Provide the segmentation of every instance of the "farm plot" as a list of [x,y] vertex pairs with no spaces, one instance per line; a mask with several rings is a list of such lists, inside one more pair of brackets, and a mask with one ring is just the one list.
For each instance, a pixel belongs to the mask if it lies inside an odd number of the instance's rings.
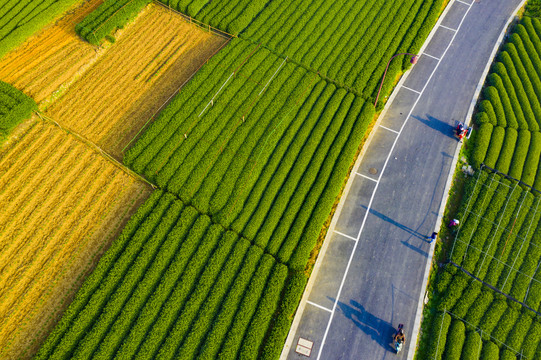
[[276,56],[263,48],[238,39],[213,58],[172,102],[126,154],[125,163],[171,193],[176,194],[186,203],[211,216],[215,222],[242,235],[293,268],[302,270],[341,187],[357,149],[374,114],[373,106],[360,98],[323,80],[317,75]]
[[46,0],[42,1],[22,0],[4,0],[0,9],[0,58],[9,51],[22,43],[30,36],[43,27],[47,25],[63,12],[78,2],[80,0]]
[[[325,76],[345,85],[364,98],[374,98],[388,59],[395,54],[407,52],[412,53],[418,52],[436,21],[443,7],[443,0],[403,0],[391,2],[380,0],[348,1],[344,0],[331,2],[321,0],[301,1],[278,0],[274,1],[251,1],[241,0],[226,2],[203,0],[164,1],[164,3],[182,11],[206,23],[234,34],[240,33],[239,37],[263,44],[275,52],[289,57],[304,66],[315,69]],[[389,76],[394,78],[410,65],[408,59],[403,61],[398,60],[391,64]],[[384,94],[388,93],[393,85],[391,80],[383,89]]]
[[30,118],[32,111],[37,109],[36,103],[30,98],[17,89],[2,81],[0,81],[0,145],[5,141],[8,135],[13,129],[17,125],[23,120]]
[[122,37],[108,49],[106,53],[78,80],[73,84],[65,95],[47,109],[48,115],[64,126],[86,137],[117,157],[121,158],[121,151],[143,126],[192,73],[225,43],[226,39],[201,30],[164,8],[151,4],[139,15],[133,25],[124,30]]
[[462,267],[480,279],[537,311],[541,308],[541,276],[538,265],[541,259],[541,214],[540,197],[522,189],[516,181],[509,181],[496,174],[479,171],[478,178],[471,180],[458,217],[462,220],[451,254],[451,261]]
[[53,25],[46,28],[0,59],[0,79],[12,84],[33,98],[38,104],[50,98],[57,91],[61,92],[66,89],[76,76],[81,74],[100,55],[93,47],[79,38],[74,31],[75,24],[96,8],[103,0],[90,0],[85,2],[65,15]]
[[476,146],[473,156],[473,162],[477,167],[482,163],[538,189],[541,189],[541,173],[539,165],[541,154],[541,136],[540,130],[541,112],[541,23],[537,18],[524,17],[509,39],[503,50],[498,56],[490,74],[487,78],[486,85],[476,118],[479,128]]
[[541,359],[541,323],[538,316],[514,302],[509,300],[467,276],[459,270],[451,266],[441,273],[436,286],[436,296],[442,300],[437,303],[438,315],[433,318],[430,330],[430,337],[426,337],[424,356],[417,358],[426,360],[455,359],[487,360],[502,359]]
[[[285,330],[276,325],[289,318],[295,308],[299,298],[290,296],[291,292],[299,295],[304,285],[304,274],[288,277],[288,268],[248,241],[212,222],[210,218],[178,200],[171,194],[156,190],[132,218],[79,291],[58,325],[37,354],[36,359],[99,358],[103,359],[122,358],[151,359],[202,359],[273,358],[280,348],[271,342],[276,338],[274,329]],[[281,305],[282,311],[278,311],[283,289],[286,297],[295,307]]]
[[18,135],[18,141],[11,141],[1,149],[0,160],[0,248],[0,358],[29,358],[56,323],[84,278],[91,271],[99,257],[119,233],[125,222],[150,193],[149,187],[106,160],[100,155],[55,126],[34,119],[24,132]]

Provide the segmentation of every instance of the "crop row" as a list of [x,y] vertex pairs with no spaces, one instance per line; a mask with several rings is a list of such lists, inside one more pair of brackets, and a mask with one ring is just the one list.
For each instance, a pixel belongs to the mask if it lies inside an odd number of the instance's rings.
[[[365,98],[373,97],[386,65],[386,60],[396,53],[405,52],[415,53],[419,50],[436,21],[442,6],[443,0],[418,1],[412,0],[403,0],[391,3],[379,0],[369,0],[353,2],[343,0],[331,3],[321,0],[314,0],[296,3],[283,0],[272,1],[264,0],[253,1],[241,0],[226,2],[203,0],[162,0],[163,3],[213,26],[250,40],[256,43],[260,43],[278,53],[285,54],[303,66],[316,69],[324,75],[334,79],[354,89]],[[393,77],[410,65],[408,61],[396,61],[389,70]],[[382,93],[387,93],[391,90],[392,84],[386,84]]]
[[[214,221],[240,234],[296,269],[302,269],[342,183],[357,148],[373,115],[373,107],[359,98],[320,79],[315,75],[245,41],[235,40],[226,54],[219,54],[181,92],[126,154],[125,163],[199,210],[210,215]],[[243,64],[233,78],[230,71]],[[217,92],[213,105],[206,107]],[[214,76],[221,80],[208,82]]]
[[0,11],[0,58],[12,49],[19,45],[37,31],[51,22],[60,14],[79,1],[75,0],[46,0],[42,1],[20,0],[8,0],[3,2]]
[[122,28],[140,12],[151,0],[105,0],[98,8],[88,15],[79,23],[75,27],[76,32],[83,38],[94,45],[100,45],[105,38],[113,33],[117,29]]
[[493,66],[483,91],[483,99],[479,104],[479,110],[475,117],[479,127],[477,142],[472,161],[477,167],[482,163],[497,170],[536,188],[541,188],[541,173],[538,174],[539,164],[541,153],[541,136],[539,132],[539,123],[541,116],[541,42],[536,28],[541,28],[539,20],[526,17],[516,27]]
[[538,346],[541,336],[541,323],[535,313],[497,294],[477,281],[472,279],[454,267],[448,267],[439,275],[436,285],[437,297],[441,299],[436,306],[440,313],[432,319],[431,330],[431,337],[422,345],[426,359],[517,359],[522,353],[522,358],[531,359],[540,358],[541,350]]
[[[464,268],[482,280],[530,306],[535,309],[540,308],[539,294],[538,263],[541,258],[541,198],[524,189],[515,182],[506,180],[495,174],[488,175],[483,170],[479,179],[470,179],[461,209],[457,215],[462,220],[460,230],[457,235],[453,249],[451,260]],[[465,204],[470,204],[468,209]]]
[[85,282],[61,320],[37,354],[36,358],[58,359],[77,358],[109,359],[116,358],[159,359],[181,358],[185,359],[204,358],[230,359],[241,358],[275,358],[277,349],[272,345],[284,341],[293,314],[305,284],[305,275],[289,273],[287,267],[276,262],[274,258],[244,239],[212,222],[210,218],[162,191],[155,191],[130,220],[120,236],[102,258],[94,271]]
[[37,106],[34,100],[9,84],[2,81],[0,81],[0,144],[14,127],[21,122],[21,121],[30,117],[32,113],[32,111],[37,109]]

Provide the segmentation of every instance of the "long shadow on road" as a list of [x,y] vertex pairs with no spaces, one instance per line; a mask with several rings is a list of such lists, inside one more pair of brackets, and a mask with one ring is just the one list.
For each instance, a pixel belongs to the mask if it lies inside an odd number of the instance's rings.
[[[392,324],[380,318],[365,310],[363,306],[354,300],[350,300],[350,305],[338,300],[338,305],[343,314],[355,324],[358,328],[371,337],[372,339],[389,352],[394,352],[391,342],[391,339],[395,331]],[[329,297],[330,300],[335,301],[335,299]]]
[[419,121],[429,127],[437,131],[446,136],[451,138],[455,138],[454,133],[454,127],[446,122],[431,116],[427,114],[425,118],[418,116],[410,116]]

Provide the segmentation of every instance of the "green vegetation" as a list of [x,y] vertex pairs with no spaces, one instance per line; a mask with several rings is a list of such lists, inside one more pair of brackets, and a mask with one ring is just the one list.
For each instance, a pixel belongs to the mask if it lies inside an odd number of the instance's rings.
[[140,12],[143,7],[151,2],[151,0],[106,0],[95,10],[87,16],[79,23],[75,27],[76,32],[83,38],[94,45],[100,45],[104,39],[114,40],[111,34],[116,30],[122,28]]
[[9,84],[2,81],[0,81],[0,144],[13,129],[17,125],[23,120],[29,118],[31,115],[33,110],[37,110],[37,106],[33,99],[32,99],[20,91]]
[[[539,124],[541,117],[541,42],[540,38],[541,24],[539,20],[535,18],[524,17],[521,23],[517,25],[493,66],[491,73],[487,79],[487,86],[483,92],[483,99],[479,105],[479,110],[475,117],[476,121],[480,126],[472,162],[477,168],[483,163],[515,178],[522,181],[528,185],[538,188],[541,180],[538,175],[540,143]],[[503,133],[501,128],[505,129],[505,135],[502,139]],[[492,130],[489,125],[498,126]]]
[[74,4],[79,0],[46,0],[42,1],[20,0],[7,0],[2,2],[0,9],[0,58],[12,49],[19,45],[30,36],[54,20],[59,15]]

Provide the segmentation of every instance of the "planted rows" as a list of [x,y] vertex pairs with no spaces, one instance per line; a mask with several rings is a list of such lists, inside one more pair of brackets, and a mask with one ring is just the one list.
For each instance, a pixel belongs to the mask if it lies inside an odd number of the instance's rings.
[[77,0],[46,0],[42,1],[20,0],[8,0],[2,2],[2,6],[0,9],[0,58],[6,54],[7,52],[21,44],[24,40],[52,21],[59,15],[71,6],[78,2]]
[[98,8],[88,15],[79,23],[75,27],[76,32],[83,38],[94,45],[100,45],[106,37],[113,40],[110,36],[116,30],[122,28],[140,12],[152,0],[105,0]]
[[537,265],[541,259],[541,213],[540,198],[525,190],[515,182],[503,179],[500,175],[480,172],[479,179],[471,179],[458,217],[462,220],[453,248],[451,260],[482,280],[536,310],[540,309],[541,303],[539,299],[541,288]]
[[[295,269],[302,269],[339,190],[355,153],[373,115],[373,107],[359,98],[320,79],[315,75],[247,42],[237,40],[208,64],[172,102],[125,156],[125,163],[204,213],[209,214],[214,221],[242,235]],[[240,66],[236,75],[232,76],[232,70]],[[217,93],[212,106],[208,103]],[[209,78],[220,79],[209,82]]]
[[439,315],[433,317],[430,326],[431,331],[430,338],[426,338],[422,345],[424,355],[422,359],[481,359],[485,360],[500,359],[538,359],[541,355],[541,349],[538,345],[541,340],[541,323],[535,313],[498,294],[469,277],[453,266],[448,265],[446,269],[438,275],[435,297],[437,300],[434,306]]
[[27,119],[31,116],[33,110],[37,110],[37,106],[34,100],[27,96],[23,93],[9,84],[2,81],[0,81],[0,143],[4,140],[14,127],[22,121],[22,120]]
[[488,166],[519,180],[537,189],[541,189],[541,172],[539,172],[539,160],[541,156],[541,135],[539,131],[539,122],[541,118],[541,41],[539,36],[541,24],[537,18],[525,17],[516,27],[508,42],[498,56],[487,79],[476,120],[479,126],[477,142],[472,161],[476,167],[483,163]]
[[274,358],[276,354],[275,344],[285,339],[289,322],[304,287],[304,276],[289,276],[288,269],[248,241],[212,222],[210,218],[162,191],[155,191],[128,223],[120,236],[102,258],[94,271],[81,288],[60,322],[37,354],[36,359],[98,358],[102,359],[134,357],[138,359],[205,358],[227,359],[244,358]]
[[[162,0],[163,3],[213,26],[258,43],[294,60],[305,67],[312,68],[344,85],[354,89],[356,93],[366,98],[374,98],[388,59],[394,54],[406,52],[415,53],[419,50],[435,23],[442,9],[443,0],[404,0],[392,2],[377,0],[327,2],[322,0],[315,0],[300,2],[259,0],[255,1],[240,0],[227,2],[204,0]],[[409,61],[398,60],[391,65],[389,71],[393,78],[410,65]],[[393,84],[385,84],[383,91],[384,95],[391,90]]]

